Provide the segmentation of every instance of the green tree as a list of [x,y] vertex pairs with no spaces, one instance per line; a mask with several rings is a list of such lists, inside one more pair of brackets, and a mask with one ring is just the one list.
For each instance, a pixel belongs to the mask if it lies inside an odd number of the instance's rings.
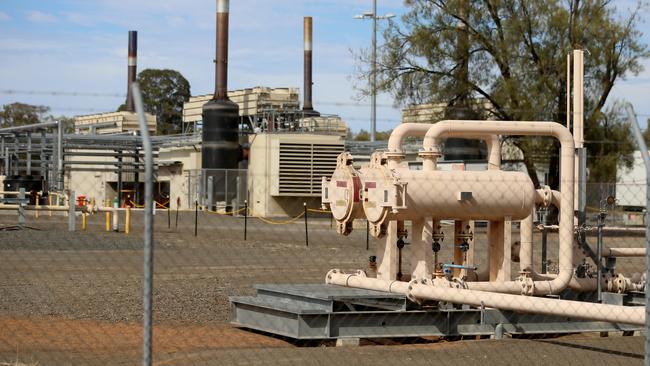
[[46,119],[46,114],[50,111],[49,107],[38,105],[33,105],[16,102],[10,104],[4,105],[2,111],[0,111],[0,124],[4,127],[8,127],[26,125],[39,123]]
[[[361,129],[359,132],[353,135],[352,140],[357,141],[370,141],[370,133],[364,129]],[[389,136],[392,131],[377,131],[375,136],[377,141],[383,141],[388,140]]]
[[[597,157],[604,152],[600,138],[623,138],[618,134],[612,135],[613,128],[625,135],[617,119],[607,118],[606,103],[616,81],[627,75],[637,75],[642,69],[640,60],[649,56],[646,45],[641,43],[638,28],[638,7],[627,17],[621,18],[610,0],[531,1],[499,0],[472,1],[466,0],[404,0],[409,10],[399,23],[391,23],[384,33],[386,43],[380,53],[377,70],[378,90],[391,92],[398,104],[433,102],[447,104],[447,116],[458,116],[460,111],[472,110],[464,115],[487,116],[502,120],[552,120],[564,123],[566,119],[566,55],[574,49],[588,50],[585,59],[585,136],[590,172],[599,171],[598,179],[613,180],[616,175],[615,164],[603,164],[604,160]],[[557,144],[553,139],[514,139],[524,153],[524,161],[534,182],[538,186],[535,163],[545,162],[549,164],[552,186],[558,186],[558,167]],[[611,159],[628,163],[629,151],[615,147],[623,144],[610,144]],[[369,71],[362,69],[359,76],[365,80]],[[367,55],[363,53],[358,57],[366,66]],[[482,102],[467,103],[470,98]]]
[[[182,132],[182,117],[183,103],[189,100],[191,95],[189,82],[183,76],[180,72],[168,69],[146,69],[139,73],[137,78],[142,94],[145,111],[157,116],[157,134],[173,134]],[[126,109],[126,104],[122,104],[117,111],[122,111]]]

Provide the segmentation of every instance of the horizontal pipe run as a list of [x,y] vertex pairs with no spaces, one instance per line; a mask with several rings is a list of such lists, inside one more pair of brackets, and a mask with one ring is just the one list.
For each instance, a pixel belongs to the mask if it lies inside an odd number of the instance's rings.
[[410,288],[410,295],[416,298],[442,301],[460,304],[467,304],[477,307],[483,306],[505,310],[574,318],[636,325],[645,325],[645,308],[638,306],[622,306],[546,298],[497,293],[451,288],[436,287],[428,285],[414,284]]
[[335,269],[328,272],[326,279],[326,283],[336,285],[355,288],[360,288],[391,293],[406,294],[408,291],[408,283],[394,280],[381,280],[374,278],[368,278],[363,275],[353,274],[347,274]]
[[8,127],[4,128],[0,128],[0,134],[11,134],[21,132],[40,131],[44,129],[53,128],[58,126],[58,122],[47,122],[45,123],[40,123],[20,126]]
[[468,290],[449,287],[438,287],[429,285],[377,279],[364,277],[363,275],[341,273],[337,270],[332,270],[327,274],[326,283],[343,286],[403,294],[415,299],[442,301],[460,304],[466,304],[478,307],[487,307],[505,310],[574,318],[578,319],[593,320],[636,325],[643,325],[645,321],[645,309],[641,307],[609,305],[547,298]]
[[646,257],[646,248],[603,248],[602,253],[603,257]]

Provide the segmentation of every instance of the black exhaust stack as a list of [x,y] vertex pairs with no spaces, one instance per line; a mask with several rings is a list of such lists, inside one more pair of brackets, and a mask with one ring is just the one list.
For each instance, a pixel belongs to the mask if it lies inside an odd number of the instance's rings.
[[239,121],[239,106],[228,99],[227,92],[228,36],[229,6],[229,0],[217,0],[217,14],[215,74],[215,91],[213,99],[204,105],[202,115],[203,120],[202,139],[202,169],[236,169],[241,158],[241,151],[238,139]]

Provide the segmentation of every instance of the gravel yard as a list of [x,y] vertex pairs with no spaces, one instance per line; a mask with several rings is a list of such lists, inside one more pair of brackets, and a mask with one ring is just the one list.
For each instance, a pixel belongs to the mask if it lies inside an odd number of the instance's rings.
[[[330,268],[352,269],[363,268],[378,242],[371,238],[370,251],[366,251],[365,227],[346,237],[337,236],[328,219],[310,219],[309,246],[305,245],[304,222],[282,225],[270,225],[250,218],[248,224],[248,240],[243,241],[243,219],[200,213],[198,237],[194,237],[194,212],[181,212],[177,229],[173,212],[169,229],[167,213],[159,211],[156,217],[154,294],[155,358],[159,364],[303,364],[312,359],[326,365],[338,360],[354,360],[360,364],[374,364],[394,356],[393,363],[425,364],[437,357],[453,365],[464,360],[473,363],[502,361],[507,364],[515,361],[493,352],[515,352],[520,348],[540,357],[529,360],[534,364],[558,351],[573,353],[585,360],[592,358],[604,362],[606,353],[614,364],[642,363],[643,339],[639,337],[594,338],[591,334],[551,340],[465,341],[449,343],[436,340],[421,341],[416,345],[388,345],[368,343],[369,347],[343,348],[302,347],[294,342],[229,326],[229,296],[255,293],[251,285],[258,283],[321,283]],[[42,216],[38,220],[28,216],[28,229],[17,231],[0,231],[0,363],[18,359],[23,362],[37,361],[39,365],[59,364],[136,364],[141,351],[142,273],[142,218],[136,213],[131,234],[104,232],[103,216],[90,216],[88,231],[67,232],[67,218]],[[614,247],[643,246],[643,237],[607,237],[604,244]],[[643,270],[643,261],[639,259],[620,259],[618,269],[627,273]],[[483,261],[484,234],[477,228],[477,254],[479,268]],[[548,257],[554,259],[557,248],[555,234],[550,234]],[[0,226],[15,225],[15,216],[0,215]],[[439,256],[445,260],[452,252],[446,247]],[[537,247],[536,262],[540,258]]]

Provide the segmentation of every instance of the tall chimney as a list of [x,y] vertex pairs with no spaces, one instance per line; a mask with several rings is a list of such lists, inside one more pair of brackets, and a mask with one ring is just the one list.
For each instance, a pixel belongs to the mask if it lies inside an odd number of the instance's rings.
[[[217,0],[217,11],[216,18],[217,22],[216,37],[215,80],[215,91],[213,99],[206,103],[202,109],[203,126],[202,131],[202,169],[237,169],[242,154],[239,142],[239,124],[240,118],[238,105],[228,99],[227,90],[228,42],[229,0]],[[230,202],[230,197],[226,197],[223,189],[214,186],[214,199]]]
[[313,81],[312,77],[313,51],[313,24],[312,17],[304,17],[304,95],[303,110],[305,115],[316,116],[321,114],[313,110],[312,91]]
[[127,111],[131,112],[135,111],[132,93],[132,84],[135,82],[137,74],[137,31],[129,31],[128,36],[129,43],[128,48],[128,69],[127,92],[127,96],[126,107]]
[[228,99],[227,93],[228,63],[228,45],[229,37],[228,33],[229,23],[229,0],[217,0],[217,12],[216,19],[217,23],[216,34],[216,47],[215,70],[215,90],[214,99],[219,100],[223,100]]

